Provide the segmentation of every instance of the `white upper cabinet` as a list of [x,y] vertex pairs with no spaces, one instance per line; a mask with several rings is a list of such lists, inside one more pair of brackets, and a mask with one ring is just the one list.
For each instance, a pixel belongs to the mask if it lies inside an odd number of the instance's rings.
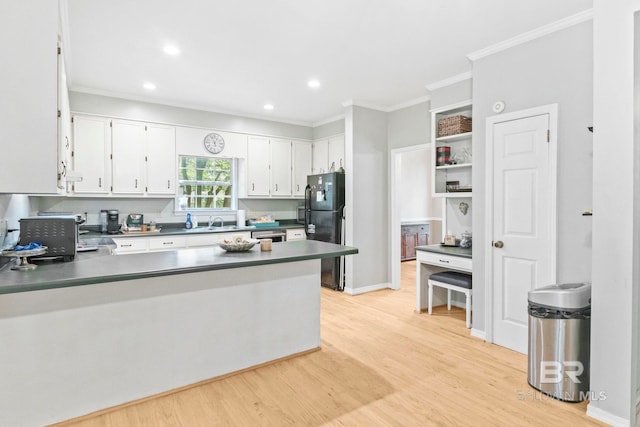
[[145,146],[145,124],[138,122],[118,120],[112,120],[112,193],[137,194],[144,194]]
[[98,195],[129,195],[174,196],[176,191],[176,160],[175,127],[171,126],[124,120],[114,120],[104,117],[75,115],[73,119],[73,174],[82,180],[73,184],[73,193],[79,195],[89,194]]
[[107,194],[110,190],[109,162],[111,137],[110,132],[110,119],[99,117],[74,115],[73,119],[72,134],[73,139],[72,164],[74,174],[81,177],[81,181],[73,183],[73,192],[81,194],[87,193],[100,194]]
[[305,193],[305,189],[307,182],[307,176],[312,174],[312,145],[310,142],[298,141],[292,141],[292,166],[293,170],[292,177],[292,192],[294,197],[303,197]]
[[270,166],[270,150],[269,139],[264,137],[249,136],[247,143],[247,196],[269,196],[270,184],[270,176],[269,172]]
[[332,167],[336,171],[338,171],[340,167],[344,167],[345,144],[345,140],[344,135],[338,135],[329,138],[328,147],[328,167],[327,171],[331,171]]
[[165,194],[170,195],[175,194],[176,188],[176,134],[175,127],[152,124],[148,124],[146,130],[146,192],[149,194]]
[[0,193],[17,193],[58,194],[58,72],[58,2],[49,0],[32,0],[28,1],[0,1],[0,34],[4,41],[2,75],[0,90],[4,102],[0,102],[0,116],[2,120],[0,130],[3,152],[0,158],[0,169],[5,177],[13,178],[0,180]]
[[292,195],[292,161],[291,157],[292,149],[291,140],[271,139],[270,144],[271,163],[270,168],[271,195],[275,197],[287,197]]
[[328,172],[329,139],[321,139],[313,142],[313,174],[325,173]]
[[58,187],[62,192],[66,192],[67,188],[66,184],[67,174],[71,172],[72,166],[72,161],[71,154],[72,150],[71,143],[71,119],[68,89],[64,59],[62,53],[61,44],[58,53],[58,78],[59,80],[58,89],[58,172],[57,179]]

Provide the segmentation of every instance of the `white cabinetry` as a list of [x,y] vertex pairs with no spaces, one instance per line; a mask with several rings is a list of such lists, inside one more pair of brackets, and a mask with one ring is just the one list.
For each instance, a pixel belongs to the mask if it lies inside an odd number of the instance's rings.
[[73,119],[73,149],[72,153],[74,173],[82,177],[82,180],[73,184],[73,193],[80,193],[107,194],[110,190],[110,174],[109,170],[110,144],[110,122],[107,118],[75,115]]
[[344,135],[337,135],[329,138],[328,151],[328,166],[329,170],[333,167],[335,171],[338,171],[340,167],[344,167],[345,144],[345,140]]
[[292,195],[291,186],[292,188],[292,161],[291,157],[292,151],[292,144],[290,140],[274,139],[270,139],[270,153],[271,155],[270,170],[271,195],[275,197],[288,197]]
[[327,138],[313,141],[313,173],[315,174],[331,172],[329,171],[333,165],[334,171],[338,171],[340,166],[344,167],[345,143],[344,133]]
[[325,173],[328,172],[329,140],[327,139],[321,139],[313,142],[313,174]]
[[[302,182],[306,183],[306,174],[311,163],[310,151],[297,146],[303,142],[295,142],[296,148],[292,148],[294,143],[290,140],[253,136],[249,136],[247,143],[247,196],[287,198],[293,197],[292,186],[293,175],[292,156],[296,162],[300,160],[301,164],[300,173],[305,173],[303,181],[298,176],[296,183],[299,189]],[[302,186],[302,194],[304,191],[304,186]]]
[[176,190],[176,147],[175,128],[171,126],[167,126],[154,124],[148,124],[146,128],[146,185],[145,189],[148,194],[161,195],[159,194],[174,195]]
[[162,195],[171,196],[175,195],[176,183],[175,127],[170,126],[123,120],[113,120],[106,117],[73,115],[73,173],[83,178],[72,186],[74,193],[80,195],[88,194],[99,195],[125,195],[138,196],[143,195],[158,196]]
[[[465,101],[431,111],[432,145],[432,158],[434,163],[433,167],[432,194],[436,197],[472,197],[472,131],[442,136],[438,134],[438,122],[443,119],[456,116],[472,117],[472,106],[471,101]],[[439,161],[438,152],[445,149],[449,150],[448,161],[444,163]]]
[[4,1],[0,3],[0,33],[4,42],[2,55],[4,59],[2,68],[0,114],[2,121],[0,132],[3,150],[0,160],[0,169],[5,179],[0,180],[0,193],[22,193],[55,194],[59,192],[57,176],[58,172],[58,72],[58,50],[59,18],[57,1],[43,0],[25,1]]
[[114,254],[129,254],[156,251],[161,251],[174,250],[187,247],[195,247],[216,246],[218,242],[226,239],[229,240],[238,236],[245,240],[250,239],[251,232],[246,231],[239,232],[217,233],[205,233],[193,235],[176,235],[154,236],[141,236],[117,237],[111,238],[117,247],[113,250]]
[[144,194],[144,172],[145,164],[144,160],[145,150],[145,124],[139,122],[116,120],[112,120],[112,192],[124,194]]
[[308,142],[298,141],[293,141],[292,146],[292,170],[292,192],[294,197],[304,197],[306,184],[307,184],[307,176],[312,174],[312,144]]
[[286,232],[286,241],[306,240],[306,234],[304,230],[304,228],[297,228],[295,229],[287,229]]
[[247,194],[250,196],[269,196],[270,182],[269,178],[270,156],[269,138],[250,136],[247,143]]
[[63,192],[67,191],[66,181],[67,173],[71,172],[72,165],[71,152],[72,154],[71,141],[71,119],[68,89],[65,65],[61,44],[58,53],[58,158],[58,173],[57,177],[58,187]]

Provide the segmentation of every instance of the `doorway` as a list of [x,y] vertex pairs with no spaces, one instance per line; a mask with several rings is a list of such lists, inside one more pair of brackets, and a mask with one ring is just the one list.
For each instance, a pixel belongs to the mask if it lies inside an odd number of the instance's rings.
[[511,349],[526,354],[528,342],[528,319],[527,306],[528,290],[556,282],[556,212],[557,104],[487,118],[487,220],[485,227],[492,246],[489,252],[486,268],[487,297],[490,307],[486,316],[488,341]]
[[[441,221],[442,203],[440,199],[432,199],[431,194],[431,178],[432,174],[431,149],[430,143],[394,149],[390,153],[390,204],[390,234],[391,250],[390,265],[392,289],[400,289],[403,272],[408,268],[402,268],[401,257],[401,226],[403,222],[424,223],[430,223],[433,228],[433,221]],[[428,244],[435,243],[430,232]]]

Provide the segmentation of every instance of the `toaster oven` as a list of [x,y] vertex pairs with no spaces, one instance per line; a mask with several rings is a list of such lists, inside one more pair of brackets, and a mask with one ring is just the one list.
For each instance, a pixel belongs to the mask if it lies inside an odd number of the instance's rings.
[[20,219],[20,232],[19,245],[26,245],[31,242],[37,242],[47,247],[47,253],[37,257],[31,257],[31,259],[49,259],[53,258],[65,261],[71,261],[75,258],[78,240],[76,217],[72,216],[42,216],[40,217],[32,217]]

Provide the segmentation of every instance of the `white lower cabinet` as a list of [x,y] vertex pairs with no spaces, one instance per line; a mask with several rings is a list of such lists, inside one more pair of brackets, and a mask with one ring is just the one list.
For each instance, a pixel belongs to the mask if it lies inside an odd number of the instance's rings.
[[116,254],[127,254],[145,252],[148,250],[148,239],[144,238],[136,237],[131,237],[127,238],[111,238],[116,246],[113,252]]
[[251,237],[251,232],[245,231],[240,232],[216,233],[211,233],[196,235],[189,235],[187,238],[187,247],[212,246],[216,245],[220,242],[224,240],[230,240],[238,236],[245,240],[249,240]]
[[287,229],[286,232],[286,241],[306,240],[306,234],[304,228],[298,228],[294,229]]
[[168,236],[164,237],[152,237],[148,238],[148,247],[149,251],[155,251],[176,249],[185,247],[187,239],[183,236]]
[[217,233],[206,233],[194,235],[175,235],[144,237],[116,237],[112,239],[116,247],[113,251],[114,254],[129,254],[156,251],[163,251],[191,247],[198,247],[215,246],[223,240],[231,240],[238,236],[245,240],[251,239],[251,232],[247,231],[238,231],[240,232]]

